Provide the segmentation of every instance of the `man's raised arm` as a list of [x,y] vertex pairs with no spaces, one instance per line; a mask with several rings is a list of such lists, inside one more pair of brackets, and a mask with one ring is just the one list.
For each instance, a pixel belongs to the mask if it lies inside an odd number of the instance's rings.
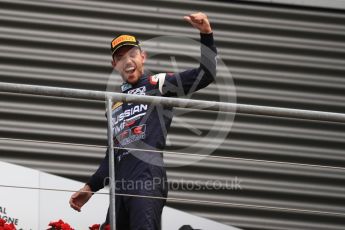
[[201,12],[197,13],[194,13],[184,17],[184,19],[188,22],[200,32],[201,54],[200,66],[197,68],[191,69],[178,73],[168,74],[164,74],[156,75],[157,79],[153,79],[153,83],[154,81],[158,82],[158,88],[163,96],[183,96],[194,92],[207,86],[212,82],[213,82],[216,75],[216,63],[217,50],[215,46],[213,36],[213,32],[210,23],[206,14]]

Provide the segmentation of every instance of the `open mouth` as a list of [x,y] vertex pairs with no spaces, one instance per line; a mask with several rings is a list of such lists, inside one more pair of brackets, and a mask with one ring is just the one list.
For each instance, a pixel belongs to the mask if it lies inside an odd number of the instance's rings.
[[130,74],[134,73],[135,69],[135,67],[133,66],[129,66],[131,67],[127,67],[126,66],[125,71],[126,74]]

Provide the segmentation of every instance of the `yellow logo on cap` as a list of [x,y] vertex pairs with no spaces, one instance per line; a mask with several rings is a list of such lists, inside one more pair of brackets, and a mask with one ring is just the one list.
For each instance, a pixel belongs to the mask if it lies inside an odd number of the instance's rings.
[[116,47],[119,44],[123,42],[136,42],[136,40],[134,36],[126,35],[121,35],[121,36],[112,41],[112,48]]

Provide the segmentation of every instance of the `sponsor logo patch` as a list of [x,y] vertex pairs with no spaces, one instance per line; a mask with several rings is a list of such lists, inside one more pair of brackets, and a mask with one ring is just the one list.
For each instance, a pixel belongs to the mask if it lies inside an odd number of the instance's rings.
[[128,35],[123,35],[119,37],[112,41],[112,48],[116,47],[119,44],[125,42],[136,42],[136,41],[135,37]]
[[127,145],[130,143],[140,140],[145,139],[146,135],[145,136],[146,126],[145,124],[137,126],[136,126],[130,129],[124,130],[123,132],[116,136],[116,143],[120,143],[123,146]]
[[151,85],[157,85],[159,79],[157,75],[153,75],[149,77],[149,81]]
[[132,88],[132,85],[128,83],[123,83],[121,87],[122,92],[123,92],[127,90]]
[[125,121],[125,127],[130,127],[136,123],[136,121],[134,118],[133,120],[129,120]]
[[135,106],[131,108],[126,110],[119,114],[114,117],[113,118],[113,123],[116,125],[120,122],[131,117],[140,113],[146,113],[147,109],[148,109],[148,105],[144,104],[139,104],[141,105],[135,105]]
[[130,94],[141,95],[145,95],[146,93],[146,86],[141,86],[143,87],[136,88],[128,91],[127,93]]
[[119,139],[122,140],[129,137],[129,130],[124,130],[123,132],[119,134]]
[[149,77],[149,81],[151,85],[157,85],[157,84],[159,81],[164,82],[164,79],[166,74],[164,73],[158,73],[160,74],[156,74]]
[[131,134],[134,135],[139,135],[143,133],[145,133],[145,131],[146,125],[142,125],[134,127],[131,129]]

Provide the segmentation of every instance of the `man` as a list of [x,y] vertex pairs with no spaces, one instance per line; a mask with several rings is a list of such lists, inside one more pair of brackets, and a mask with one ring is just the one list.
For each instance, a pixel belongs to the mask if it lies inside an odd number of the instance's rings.
[[[167,195],[167,186],[166,173],[161,152],[165,146],[166,136],[172,120],[172,108],[154,105],[116,102],[113,106],[112,111],[116,165],[116,194],[116,219],[117,229],[122,230],[128,229],[133,230],[160,230],[161,215]],[[182,96],[205,87],[214,81],[216,70],[216,49],[214,44],[212,30],[207,17],[204,13],[198,12],[183,18],[200,31],[201,43],[201,62],[199,67],[181,72],[168,74],[162,73],[150,76],[144,72],[144,64],[146,60],[146,54],[142,50],[136,38],[130,35],[122,35],[115,38],[111,43],[112,63],[116,71],[120,73],[124,82],[121,88],[123,93],[132,94],[160,96]],[[107,152],[106,156],[97,170],[85,186],[71,196],[69,205],[75,210],[80,211],[82,206],[91,198],[92,194],[105,186],[110,181],[107,181],[109,173]],[[136,182],[151,182],[151,186],[143,186],[143,183],[132,183]],[[143,196],[158,197],[162,199],[147,198]],[[106,223],[110,222],[107,215]],[[135,196],[127,196],[122,194],[127,194]],[[163,112],[165,116],[162,118]]]

